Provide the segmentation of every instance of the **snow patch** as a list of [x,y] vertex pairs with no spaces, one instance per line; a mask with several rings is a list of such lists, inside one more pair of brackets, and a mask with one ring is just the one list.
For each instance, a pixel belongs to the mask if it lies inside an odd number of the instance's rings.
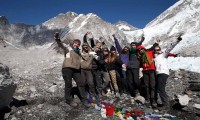
[[73,24],[82,16],[85,16],[82,14],[80,14],[76,17],[75,17],[73,21],[69,23],[69,28],[73,28]]
[[47,43],[45,44],[41,46],[42,45],[34,46],[30,47],[29,50],[40,49],[45,49],[50,48],[50,46],[54,43]]
[[183,69],[186,70],[194,72],[200,73],[200,68],[199,70],[200,66],[200,64],[199,60],[200,62],[200,57],[179,57],[173,58],[175,57],[169,57],[168,60],[168,62],[170,69],[175,70]]

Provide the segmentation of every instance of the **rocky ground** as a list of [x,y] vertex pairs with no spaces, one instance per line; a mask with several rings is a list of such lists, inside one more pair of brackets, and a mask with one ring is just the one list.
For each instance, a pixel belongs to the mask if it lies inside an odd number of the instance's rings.
[[[6,48],[0,50],[0,62],[6,65],[10,68],[10,72],[17,86],[14,96],[15,100],[12,106],[11,111],[5,114],[5,118],[9,120],[26,120],[24,119],[33,120],[45,120],[49,119],[51,120],[55,119],[62,120],[72,119],[79,120],[87,119],[96,120],[100,120],[104,119],[101,116],[100,111],[94,109],[94,107],[87,109],[85,109],[81,106],[75,109],[66,104],[64,100],[64,82],[62,78],[61,71],[61,67],[64,57],[63,55],[58,54],[54,51],[46,48],[37,48],[26,50],[9,50]],[[199,82],[200,74],[179,70],[181,71],[171,71],[171,74],[167,84],[167,90],[171,100],[175,99],[174,95],[183,95],[183,93],[188,86],[190,86],[190,89],[194,87],[194,82]],[[188,105],[180,106],[175,106],[176,109],[172,109],[167,113],[175,115],[181,119],[191,119],[195,120],[200,119],[199,114],[200,116],[198,105],[196,108],[194,104],[200,104],[200,95],[197,89],[195,92],[194,90],[189,92],[189,88],[186,92],[191,99]],[[138,102],[132,102],[130,96],[124,96],[119,99],[115,99],[109,98],[108,100],[113,101],[116,105],[121,106],[126,106],[128,110],[129,108],[142,110],[146,112],[156,112],[152,109],[147,107],[137,103]],[[110,117],[107,119],[118,119],[120,118],[114,117]],[[75,99],[78,103],[80,101],[75,95]],[[177,102],[172,101],[172,106]]]

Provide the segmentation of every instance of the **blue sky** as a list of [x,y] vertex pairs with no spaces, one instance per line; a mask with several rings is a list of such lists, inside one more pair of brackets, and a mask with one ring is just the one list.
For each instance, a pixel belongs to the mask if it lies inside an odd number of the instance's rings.
[[164,11],[178,1],[176,0],[1,0],[0,3],[0,16],[4,15],[8,18],[11,23],[19,23],[17,22],[23,23],[37,25],[35,24],[40,24],[57,15],[60,13],[65,13],[69,11],[72,11],[78,13],[78,14],[83,13],[83,14],[92,13],[96,14],[103,19],[111,23],[115,23],[119,20],[125,21],[132,25],[136,27],[141,28],[145,27],[145,25],[155,18]]

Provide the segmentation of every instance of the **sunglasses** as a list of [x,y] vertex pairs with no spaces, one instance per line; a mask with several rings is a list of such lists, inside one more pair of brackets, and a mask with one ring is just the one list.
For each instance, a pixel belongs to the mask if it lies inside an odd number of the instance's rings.
[[161,49],[156,49],[153,51],[161,51]]
[[138,51],[145,50],[141,48],[139,49],[138,50]]

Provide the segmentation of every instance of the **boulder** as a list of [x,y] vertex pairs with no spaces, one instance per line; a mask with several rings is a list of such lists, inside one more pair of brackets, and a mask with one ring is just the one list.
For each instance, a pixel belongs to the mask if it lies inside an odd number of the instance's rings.
[[189,88],[190,90],[195,91],[200,91],[200,81],[196,81],[194,82],[193,80],[192,82],[188,82],[190,83]]
[[177,97],[181,106],[187,106],[189,102],[189,101],[192,99],[187,96],[189,95],[178,95]]
[[200,110],[200,104],[194,104],[193,107],[199,110]]
[[0,64],[0,108],[1,110],[4,106],[8,106],[12,100],[12,98],[17,86],[16,85],[14,82],[14,80],[11,76],[9,72],[9,68],[1,63]]
[[135,101],[143,104],[145,103],[145,98],[141,96],[137,96],[135,99]]

